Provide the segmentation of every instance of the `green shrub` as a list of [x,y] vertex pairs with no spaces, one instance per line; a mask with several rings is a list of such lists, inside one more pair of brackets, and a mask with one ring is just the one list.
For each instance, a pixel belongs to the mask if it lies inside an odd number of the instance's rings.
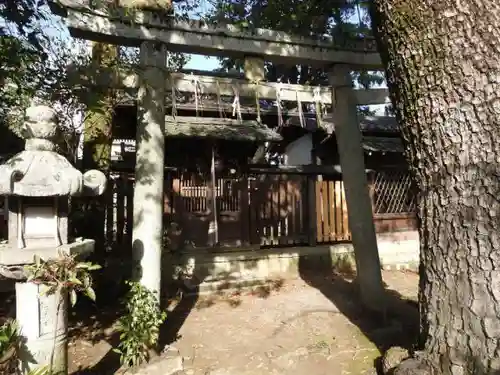
[[0,328],[0,357],[6,354],[6,353],[13,345],[17,345],[19,341],[19,329],[17,321],[13,320],[7,320]]
[[121,357],[121,363],[129,367],[135,367],[149,360],[150,356],[150,350],[154,348],[158,342],[160,327],[166,317],[166,313],[160,310],[158,299],[156,295],[138,282],[127,282],[130,286],[130,290],[126,298],[126,307],[127,313],[119,319],[118,325],[118,329],[121,333],[120,338],[120,343],[115,352],[119,353]]
[[18,323],[14,320],[7,320],[0,328],[0,373],[11,373],[16,370],[17,365],[19,344],[20,344],[20,333]]

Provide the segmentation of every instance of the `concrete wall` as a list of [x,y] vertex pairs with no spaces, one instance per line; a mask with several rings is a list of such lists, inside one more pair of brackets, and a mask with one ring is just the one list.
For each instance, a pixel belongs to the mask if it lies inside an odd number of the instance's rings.
[[374,220],[375,228],[377,233],[393,233],[403,231],[418,231],[418,226],[417,219],[415,214],[404,213],[402,214],[374,214]]
[[[355,267],[352,243],[339,244],[311,247],[298,247],[263,249],[254,249],[227,251],[218,253],[212,250],[196,249],[175,254],[167,254],[164,260],[164,264],[169,274],[173,274],[175,278],[181,275],[190,279],[189,285],[200,285],[200,291],[205,292],[234,287],[257,285],[267,280],[274,279],[282,279],[300,277],[303,267],[312,268],[319,270],[330,271],[334,268],[344,271],[352,271]],[[417,270],[419,261],[419,240],[417,231],[392,233],[378,235],[378,245],[381,262],[384,269],[410,269]]]

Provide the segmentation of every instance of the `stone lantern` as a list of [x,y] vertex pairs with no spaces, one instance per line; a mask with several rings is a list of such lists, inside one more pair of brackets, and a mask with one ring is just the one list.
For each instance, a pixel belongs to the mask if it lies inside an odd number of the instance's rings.
[[[54,141],[57,129],[56,115],[54,109],[41,105],[28,108],[26,112],[27,119],[24,125],[26,140],[25,150],[16,155],[0,166],[0,196],[8,196],[8,241],[4,244],[0,244],[0,268],[11,269],[33,263],[35,255],[45,260],[58,257],[60,253],[88,255],[94,248],[94,240],[82,240],[72,241],[68,235],[68,208],[70,196],[103,194],[106,184],[106,176],[95,169],[83,174],[72,166],[68,160],[56,152]],[[40,293],[41,286],[25,282],[25,276],[21,271],[10,275],[16,282],[16,316],[27,348],[23,362],[25,371],[52,363],[54,374],[67,374],[67,296],[55,294],[47,296]]]

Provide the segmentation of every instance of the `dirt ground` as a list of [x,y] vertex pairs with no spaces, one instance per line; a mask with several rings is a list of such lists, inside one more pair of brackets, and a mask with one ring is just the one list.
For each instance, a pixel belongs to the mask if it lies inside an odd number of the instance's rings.
[[[357,374],[376,374],[376,362],[385,348],[395,345],[409,346],[414,341],[418,323],[417,309],[414,302],[417,295],[418,277],[415,273],[399,271],[384,271],[383,275],[388,291],[388,301],[391,313],[386,316],[374,316],[360,306],[355,287],[346,275],[312,275],[293,280],[273,280],[266,286],[251,291],[226,293],[208,297],[185,297],[172,302],[162,338],[163,344],[169,344],[180,352],[184,359],[184,375],[225,375],[312,374],[316,375]],[[97,315],[72,327],[69,351],[70,374],[113,374],[119,367],[118,356],[111,351],[113,345],[117,345],[117,338],[112,327],[116,314],[99,311]]]

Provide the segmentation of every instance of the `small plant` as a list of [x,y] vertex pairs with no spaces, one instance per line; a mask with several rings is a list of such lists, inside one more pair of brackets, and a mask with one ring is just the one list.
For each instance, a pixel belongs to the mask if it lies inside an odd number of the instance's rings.
[[17,365],[17,357],[20,341],[20,331],[16,320],[7,320],[0,328],[0,373],[4,374],[10,373],[16,369]]
[[129,367],[135,367],[150,359],[150,350],[156,346],[158,341],[160,326],[166,318],[166,313],[160,310],[158,299],[154,293],[139,283],[137,282],[126,282],[131,287],[126,299],[126,306],[127,314],[120,318],[118,324],[118,329],[121,333],[120,338],[121,342],[115,352],[119,353],[121,357],[121,363]]
[[80,262],[76,259],[76,255],[70,255],[65,253],[61,253],[59,258],[44,260],[39,257],[35,256],[34,264],[24,267],[28,275],[27,281],[37,284],[43,285],[48,288],[43,293],[49,295],[61,291],[68,291],[72,306],[76,305],[77,297],[77,293],[83,293],[93,300],[96,298],[95,293],[92,287],[92,280],[90,272],[101,268],[100,266],[87,262]]
[[19,341],[19,328],[17,322],[12,319],[8,319],[0,328],[0,356],[3,356],[9,349],[12,345],[16,345]]
[[[21,339],[19,326],[16,320],[11,319],[4,323],[0,328],[0,374],[10,374],[17,373],[18,361],[18,354],[21,343]],[[30,370],[27,375],[50,375],[49,366],[43,366]]]
[[[96,296],[92,286],[92,280],[90,272],[100,269],[100,266],[87,262],[81,262],[76,259],[76,255],[71,255],[60,251],[59,257],[54,259],[44,260],[37,256],[34,257],[34,264],[25,266],[25,271],[27,275],[27,281],[45,287],[39,292],[45,295],[50,295],[58,293],[69,293],[71,304],[73,307],[77,301],[77,293],[82,293],[88,296],[91,300],[95,301]],[[35,369],[34,375],[52,374],[54,359],[57,334],[57,322],[61,307],[61,302],[59,302],[55,312],[54,320],[56,323],[54,331],[53,344],[49,366],[46,368]]]

